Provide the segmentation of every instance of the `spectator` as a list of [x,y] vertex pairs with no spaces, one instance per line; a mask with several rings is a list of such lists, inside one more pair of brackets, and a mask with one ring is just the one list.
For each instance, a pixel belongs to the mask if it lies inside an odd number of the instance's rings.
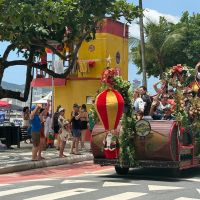
[[140,91],[141,97],[145,104],[144,105],[144,116],[148,116],[150,113],[151,106],[152,102],[150,97],[147,93],[147,88],[145,86],[141,86],[140,89]]
[[[60,127],[59,126],[58,120],[59,116],[60,115],[59,110],[61,107],[61,105],[59,105],[56,110],[56,111],[53,116],[52,119],[52,129],[54,133],[54,136],[55,140],[60,140],[58,139],[59,137],[58,136]],[[55,145],[58,146],[56,148],[58,149],[59,148],[58,145],[59,144]]]
[[41,123],[40,138],[40,145],[38,153],[38,160],[40,160],[45,159],[45,158],[41,156],[42,151],[46,148],[45,135],[44,131],[45,117],[45,112],[48,112],[43,108],[41,108],[39,112],[39,115]]
[[31,110],[32,110],[30,117],[31,127],[32,143],[33,143],[32,154],[32,161],[37,161],[38,159],[38,155],[40,144],[40,132],[42,127],[41,125],[41,121],[39,115],[39,110],[41,109],[38,105],[37,107],[33,106]]
[[[162,94],[166,94],[167,90],[167,84],[165,80],[160,80],[160,81],[154,84],[153,87],[157,94],[158,95]],[[160,89],[159,87],[158,89],[158,85],[161,85]]]
[[[29,107],[24,107],[23,110],[23,117],[22,115],[23,119],[23,122],[22,127],[26,129],[27,129],[27,130],[30,135],[30,131],[29,133],[31,127],[30,126],[30,112]],[[27,143],[28,143],[26,139],[24,142]]]
[[166,107],[164,110],[164,115],[163,120],[173,120],[176,118],[171,114],[173,113],[171,107],[169,106],[170,107]]
[[[79,108],[78,104],[75,103],[73,106],[73,110],[71,114],[71,120],[70,120],[72,127],[72,131],[73,141],[71,147],[71,149],[70,153],[73,154],[79,155],[77,154],[79,154],[78,149],[78,145],[80,138],[81,134],[80,129],[81,125],[80,127],[81,122],[80,124],[80,119],[75,118],[79,115]],[[75,153],[73,150],[75,146]]]
[[45,121],[44,128],[44,132],[46,139],[47,147],[51,146],[52,148],[53,146],[53,140],[50,140],[49,137],[51,133],[52,135],[51,126],[51,118],[49,114],[49,112],[46,112],[45,116],[44,117]]
[[71,136],[70,129],[70,123],[66,120],[62,123],[63,125],[62,129],[61,127],[61,132],[59,136],[60,136],[60,150],[59,157],[62,158],[67,156],[65,154],[64,156],[64,151],[66,143],[66,142],[70,137]]
[[90,138],[90,151],[92,151],[91,145],[92,137],[92,131],[95,125],[94,115],[91,109],[90,112],[88,114],[89,123],[90,135],[91,133]]
[[134,104],[134,110],[136,114],[136,116],[138,120],[142,118],[144,113],[144,104],[145,104],[141,97],[139,95],[139,90],[136,89],[134,92],[133,96]]
[[28,128],[30,125],[30,112],[29,107],[24,107],[23,110],[23,125],[21,125],[25,128]]
[[153,119],[155,120],[159,120],[163,119],[165,113],[165,109],[170,107],[170,104],[168,102],[168,97],[165,93],[165,95],[162,95],[160,100],[157,98],[153,100],[155,101],[153,101],[150,113]]
[[58,120],[59,128],[59,137],[57,137],[58,147],[58,148],[61,152],[61,148],[59,147],[62,147],[62,141],[60,141],[60,135],[62,131],[63,128],[64,130],[64,124],[66,120],[64,116],[65,114],[65,109],[61,107],[59,110],[59,116]]
[[81,145],[81,151],[84,147],[85,149],[84,143],[85,135],[87,131],[88,127],[88,114],[87,109],[85,104],[84,104],[81,106],[80,113],[76,118],[77,120],[80,119],[80,125],[81,135],[80,139]]

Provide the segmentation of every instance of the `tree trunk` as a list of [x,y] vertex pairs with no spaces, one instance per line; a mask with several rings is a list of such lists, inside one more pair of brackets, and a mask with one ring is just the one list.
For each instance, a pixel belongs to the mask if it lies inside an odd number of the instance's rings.
[[[146,88],[147,86],[147,74],[146,70],[145,55],[145,48],[144,33],[143,17],[143,12],[140,17],[140,21],[139,19],[140,25],[140,33],[141,49],[142,64],[143,78],[143,84]],[[139,0],[139,7],[142,11],[143,7],[142,4],[142,0]]]

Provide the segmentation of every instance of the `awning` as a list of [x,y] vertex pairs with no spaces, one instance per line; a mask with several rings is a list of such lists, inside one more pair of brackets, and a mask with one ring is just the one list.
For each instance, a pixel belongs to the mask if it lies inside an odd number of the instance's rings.
[[10,108],[11,106],[8,102],[0,100],[0,107],[6,108]]

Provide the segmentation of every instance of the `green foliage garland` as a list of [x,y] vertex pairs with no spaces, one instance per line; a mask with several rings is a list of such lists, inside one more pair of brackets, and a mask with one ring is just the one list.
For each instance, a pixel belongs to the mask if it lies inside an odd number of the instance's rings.
[[114,89],[118,90],[123,97],[125,102],[125,111],[122,118],[122,123],[121,121],[122,128],[120,138],[120,161],[121,165],[127,165],[125,164],[134,165],[135,163],[135,150],[133,140],[133,135],[135,131],[135,120],[133,116],[133,108],[131,99],[132,95],[132,94],[130,91],[131,83],[127,81],[124,81],[122,77],[118,76],[116,77],[114,77]]

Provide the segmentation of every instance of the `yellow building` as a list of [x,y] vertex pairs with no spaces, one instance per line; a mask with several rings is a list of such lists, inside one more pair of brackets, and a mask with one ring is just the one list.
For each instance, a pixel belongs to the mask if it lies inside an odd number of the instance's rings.
[[119,69],[124,79],[128,79],[128,26],[127,26],[120,22],[114,21],[111,19],[105,19],[97,28],[96,39],[89,42],[84,42],[81,47],[78,54],[79,63],[79,67],[76,72],[65,81],[61,84],[55,84],[54,95],[54,108],[61,104],[66,110],[66,117],[69,118],[74,103],[85,104],[90,107],[92,100],[100,86],[100,81],[102,73],[108,66]]

